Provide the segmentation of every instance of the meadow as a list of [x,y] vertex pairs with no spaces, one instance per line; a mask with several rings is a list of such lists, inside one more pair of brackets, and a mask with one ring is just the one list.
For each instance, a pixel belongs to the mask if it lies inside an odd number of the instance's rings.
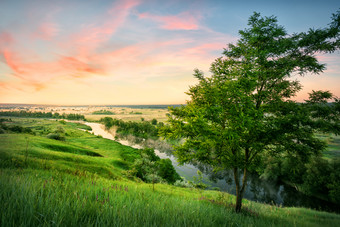
[[[244,200],[244,207],[242,212],[238,214],[234,211],[235,196],[223,192],[197,189],[176,187],[168,184],[156,184],[154,191],[151,183],[147,184],[136,178],[128,178],[125,173],[129,170],[133,162],[139,155],[138,150],[122,145],[117,142],[96,136],[88,132],[89,128],[85,125],[57,120],[52,120],[21,118],[12,118],[12,121],[3,121],[6,126],[16,125],[31,129],[32,133],[16,133],[4,130],[0,137],[0,202],[1,226],[148,226],[340,226],[340,215],[301,208],[278,207]],[[52,139],[47,136],[53,133],[61,133],[65,140]]]
[[107,112],[108,111],[110,111],[114,114],[92,114],[95,112],[88,112],[84,113],[85,117],[88,121],[98,121],[102,118],[106,117],[110,117],[120,119],[126,121],[141,121],[142,118],[147,121],[151,121],[152,119],[156,119],[161,122],[165,122],[167,119],[166,115],[169,111],[166,109],[158,109],[142,108],[144,109],[133,108],[123,107],[125,108],[119,107],[115,107],[113,108],[108,108]]

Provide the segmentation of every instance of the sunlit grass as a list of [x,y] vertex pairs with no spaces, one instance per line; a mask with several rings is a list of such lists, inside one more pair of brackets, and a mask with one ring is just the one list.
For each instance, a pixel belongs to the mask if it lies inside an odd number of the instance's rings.
[[340,135],[337,136],[333,134],[329,133],[327,134],[317,134],[316,136],[321,139],[325,141],[327,144],[328,145],[326,149],[323,153],[323,156],[327,159],[332,160],[330,159],[340,158]]
[[[167,119],[166,115],[169,111],[166,109],[144,109],[124,108],[114,108],[113,110],[109,110],[115,114],[113,115],[102,115],[90,114],[92,113],[85,114],[85,118],[90,121],[98,121],[102,118],[106,117],[110,117],[124,120],[125,121],[141,121],[141,117],[142,118],[147,121],[150,121],[155,118],[156,119],[160,122],[165,122]],[[136,113],[141,113],[139,114],[134,114]]]
[[201,191],[194,189],[184,189],[166,185],[157,184],[154,192],[149,184],[124,181],[116,181],[94,175],[78,176],[62,173],[56,170],[52,171],[27,169],[19,171],[1,169],[0,174],[0,188],[1,192],[0,203],[6,205],[0,207],[2,216],[1,225],[6,226],[28,225],[32,226],[45,225],[70,226],[96,225],[117,226],[337,226],[340,222],[339,215],[322,212],[318,212],[301,208],[283,208],[244,201],[245,212],[238,214],[234,213],[232,202],[235,197],[225,193],[210,191]]
[[[340,215],[300,208],[282,208],[244,200],[244,211],[238,215],[234,211],[235,196],[223,192],[211,191],[205,191],[189,188],[182,188],[164,184],[156,184],[154,192],[152,185],[137,181],[132,181],[124,177],[123,171],[128,169],[138,152],[134,149],[110,140],[99,138],[91,134],[77,129],[77,125],[48,120],[15,119],[16,124],[34,129],[37,135],[25,134],[0,134],[0,205],[0,226],[154,226],[340,226]],[[61,125],[67,134],[65,142],[46,138],[49,132],[56,130]],[[101,156],[90,156],[92,152]]]

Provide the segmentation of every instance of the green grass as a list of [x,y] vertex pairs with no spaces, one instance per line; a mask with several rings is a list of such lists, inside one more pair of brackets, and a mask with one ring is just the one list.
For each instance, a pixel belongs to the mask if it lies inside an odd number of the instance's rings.
[[[282,208],[243,200],[244,211],[238,215],[234,211],[235,196],[223,192],[211,191],[203,191],[196,189],[181,188],[163,184],[156,184],[153,192],[152,185],[137,181],[132,181],[124,177],[123,171],[128,169],[138,153],[135,149],[121,145],[113,141],[103,139],[77,129],[76,125],[67,123],[64,125],[55,121],[51,121],[24,119],[14,119],[15,123],[25,127],[31,127],[37,135],[19,134],[0,134],[0,226],[174,226],[340,226],[340,215],[301,208]],[[67,134],[65,142],[45,138],[48,133],[55,130],[61,125]],[[95,153],[101,156],[91,156]]]
[[317,137],[325,141],[326,141],[327,145],[328,145],[326,151],[323,152],[323,156],[327,159],[333,159],[340,158],[340,135],[337,136],[333,134],[317,134]]
[[98,110],[100,111],[95,111],[91,113],[94,115],[114,115],[116,114],[110,111],[104,110]]

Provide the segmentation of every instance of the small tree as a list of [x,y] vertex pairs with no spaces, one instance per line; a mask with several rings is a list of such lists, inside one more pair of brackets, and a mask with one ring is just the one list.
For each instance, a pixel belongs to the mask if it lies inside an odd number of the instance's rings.
[[157,125],[158,122],[157,119],[153,118],[155,119],[152,119],[151,124],[153,125]]
[[[223,51],[224,56],[215,60],[211,66],[211,76],[206,78],[201,71],[196,70],[194,75],[198,80],[198,84],[191,87],[187,93],[191,97],[186,105],[176,108],[169,108],[168,124],[162,129],[161,134],[169,138],[185,138],[183,143],[174,147],[179,163],[185,163],[193,160],[210,165],[217,171],[228,169],[232,169],[236,186],[236,213],[241,210],[243,196],[246,186],[248,171],[256,169],[264,154],[276,155],[284,153],[289,156],[298,157],[303,162],[307,161],[311,155],[320,152],[326,145],[314,136],[314,132],[318,130],[339,132],[339,100],[335,99],[330,92],[313,92],[308,102],[301,104],[296,102],[291,99],[301,88],[299,81],[290,79],[293,74],[320,73],[325,69],[325,65],[318,62],[314,54],[322,52],[332,52],[339,48],[340,41],[339,37],[340,13],[333,15],[333,21],[328,28],[315,30],[311,29],[308,33],[300,33],[288,35],[284,28],[278,25],[276,17],[269,17],[261,18],[259,13],[254,13],[249,19],[249,28],[239,32],[240,38],[236,44],[229,44],[227,49]],[[336,102],[332,105],[322,105],[333,99]],[[328,112],[322,112],[328,108]]]
[[209,186],[203,183],[204,176],[203,178],[203,173],[199,170],[197,170],[197,176],[193,176],[193,183],[196,188],[203,189],[205,189]]
[[171,160],[167,158],[168,159],[162,159],[158,161],[158,175],[164,179],[169,183],[172,184],[181,179],[180,177],[173,166]]

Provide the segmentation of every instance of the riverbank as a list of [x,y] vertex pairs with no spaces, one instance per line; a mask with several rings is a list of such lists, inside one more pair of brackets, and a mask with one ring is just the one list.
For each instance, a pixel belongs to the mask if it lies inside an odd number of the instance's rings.
[[[291,184],[283,182],[273,182],[260,179],[258,175],[254,174],[249,174],[247,182],[248,188],[247,186],[245,193],[244,198],[252,201],[286,207],[305,207],[314,209],[340,213],[339,206],[320,198],[313,196],[309,196],[305,194]],[[139,149],[145,147],[154,147],[157,155],[161,158],[169,158],[179,175],[186,178],[188,180],[193,181],[197,174],[198,170],[203,171],[203,166],[196,166],[188,164],[180,165],[175,158],[169,151],[170,147],[159,144],[157,142],[150,139],[139,142],[133,136],[125,137],[122,139],[117,139],[117,136],[113,127],[108,132],[105,128],[105,126],[99,123],[87,123],[83,123],[93,128],[91,132],[95,135],[100,135],[104,138],[111,139],[121,143],[121,144],[133,147]],[[219,190],[235,195],[236,193],[235,189],[236,187],[232,176],[226,172],[221,176],[211,173],[211,175],[207,174],[204,174],[203,183],[209,185],[208,189],[214,189],[219,188]],[[213,174],[215,176],[215,180],[210,180]]]
[[[155,190],[152,189],[152,185],[126,178],[123,172],[129,169],[135,150],[111,140],[99,137],[78,129],[76,124],[40,119],[22,119],[13,119],[12,123],[31,130],[35,133],[31,134],[6,132],[0,135],[0,200],[1,226],[41,226],[45,225],[62,226],[104,225],[109,226],[235,226],[336,226],[340,225],[340,215],[300,208],[283,208],[244,200],[244,211],[238,215],[234,211],[234,205],[235,197],[227,193],[214,191],[206,191],[190,188],[182,188],[164,184],[155,184]],[[48,133],[64,130],[65,141],[61,141],[47,138]],[[96,157],[90,154],[98,154]]]

